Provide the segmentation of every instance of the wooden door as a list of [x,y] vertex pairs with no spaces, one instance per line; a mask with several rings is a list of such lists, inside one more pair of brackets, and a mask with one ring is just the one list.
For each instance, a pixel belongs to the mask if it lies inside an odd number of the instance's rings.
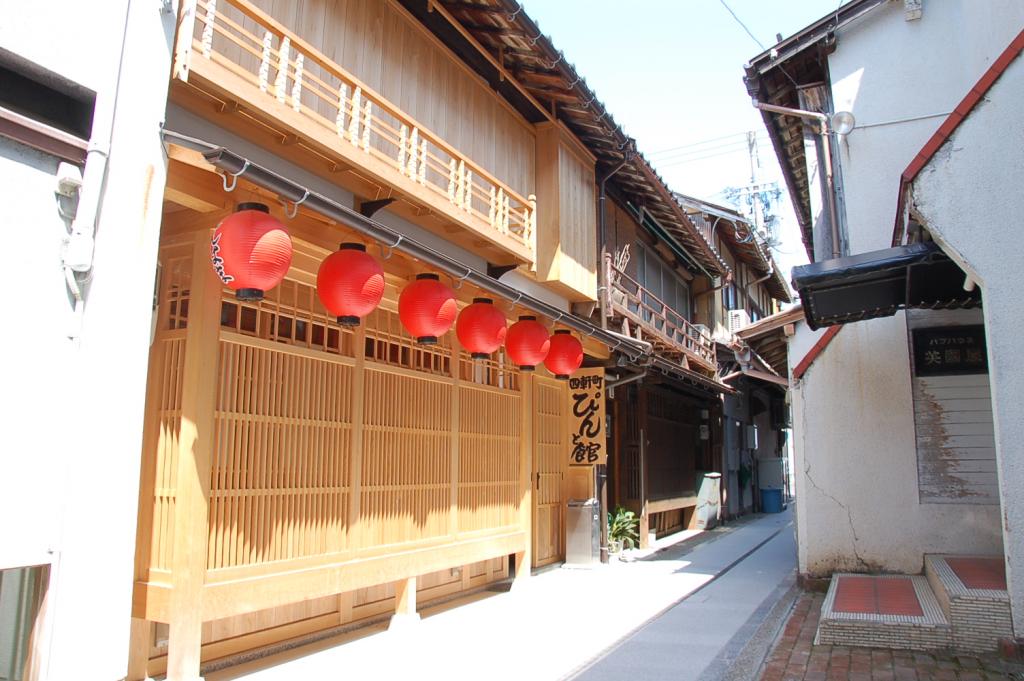
[[533,541],[533,567],[541,566],[556,562],[564,559],[564,523],[565,505],[563,481],[568,453],[564,445],[565,433],[564,421],[565,397],[564,384],[549,378],[536,376],[534,380],[534,430],[533,465],[534,476]]

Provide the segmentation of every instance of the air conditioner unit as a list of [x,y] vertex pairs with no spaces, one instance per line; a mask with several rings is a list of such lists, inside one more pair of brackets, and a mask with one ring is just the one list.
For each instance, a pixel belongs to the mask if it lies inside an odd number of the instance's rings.
[[690,335],[695,338],[702,337],[700,336],[710,337],[711,335],[710,329],[706,325],[700,324],[690,324]]
[[728,311],[728,327],[730,332],[734,333],[743,328],[751,323],[750,316],[747,310],[743,309],[737,309]]

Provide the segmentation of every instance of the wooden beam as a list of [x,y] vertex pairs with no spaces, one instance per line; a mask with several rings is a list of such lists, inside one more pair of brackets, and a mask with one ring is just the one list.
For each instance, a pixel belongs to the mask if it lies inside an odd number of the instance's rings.
[[209,263],[210,234],[207,230],[194,234],[190,310],[182,375],[181,420],[177,452],[177,479],[174,520],[169,628],[168,678],[184,681],[200,678],[200,661],[203,616],[201,604],[207,557],[211,458],[213,449],[214,415],[218,375],[218,345],[221,302],[221,284]]
[[560,75],[525,69],[519,69],[513,72],[515,76],[521,80],[564,89],[566,85],[566,79]]
[[168,165],[167,181],[165,186],[164,195],[165,200],[201,213],[209,213],[225,209],[229,204],[229,195],[224,192],[218,182],[219,178],[215,175],[171,159]]
[[413,576],[395,582],[395,611],[389,625],[389,629],[404,628],[421,620],[417,609],[417,578]]
[[197,0],[182,0],[177,20],[172,77],[184,82],[188,81],[197,5]]
[[515,572],[513,586],[522,585],[530,578],[533,556],[533,455],[535,436],[534,429],[535,407],[534,399],[535,379],[532,373],[520,373],[520,385],[522,426],[520,430],[519,507],[519,523],[526,536],[524,551],[516,552],[514,567]]

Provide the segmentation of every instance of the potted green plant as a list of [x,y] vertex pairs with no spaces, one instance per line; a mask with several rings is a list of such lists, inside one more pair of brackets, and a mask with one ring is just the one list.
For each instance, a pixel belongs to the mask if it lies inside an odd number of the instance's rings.
[[639,525],[639,520],[634,512],[627,510],[621,506],[617,506],[612,513],[608,513],[608,530],[609,552],[614,553],[620,552],[625,548],[633,548],[637,546],[639,539],[638,529]]

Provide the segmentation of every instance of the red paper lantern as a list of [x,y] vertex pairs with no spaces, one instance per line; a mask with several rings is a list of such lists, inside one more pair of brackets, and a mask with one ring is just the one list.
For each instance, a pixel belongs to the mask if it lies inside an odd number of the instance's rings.
[[223,283],[236,292],[238,300],[262,300],[265,292],[281,283],[290,266],[292,257],[292,244],[285,226],[270,214],[266,205],[258,203],[240,203],[236,212],[226,217],[216,228],[211,243],[211,259],[215,271]]
[[512,325],[508,330],[505,343],[507,352],[511,360],[518,365],[521,371],[533,371],[536,365],[544,361],[548,354],[551,345],[547,329],[532,316],[520,316],[519,321]]
[[493,305],[493,301],[488,298],[474,298],[473,303],[462,310],[458,317],[456,324],[456,334],[462,346],[471,353],[472,359],[486,359],[501,346],[505,339],[507,331],[505,315]]
[[339,250],[331,254],[321,263],[317,277],[317,291],[322,304],[331,314],[336,316],[339,324],[347,326],[358,326],[361,318],[366,316],[377,307],[383,296],[385,284],[383,268],[375,259],[366,253],[366,246],[360,243],[342,243]]
[[419,274],[414,281],[405,287],[399,297],[399,314],[400,320],[405,329],[422,344],[435,344],[438,338],[449,330],[456,319],[457,307],[454,292],[447,286],[440,282],[437,274]]
[[544,362],[546,367],[559,379],[565,380],[582,365],[583,357],[583,348],[581,342],[567,330],[557,330],[550,338],[550,349]]

